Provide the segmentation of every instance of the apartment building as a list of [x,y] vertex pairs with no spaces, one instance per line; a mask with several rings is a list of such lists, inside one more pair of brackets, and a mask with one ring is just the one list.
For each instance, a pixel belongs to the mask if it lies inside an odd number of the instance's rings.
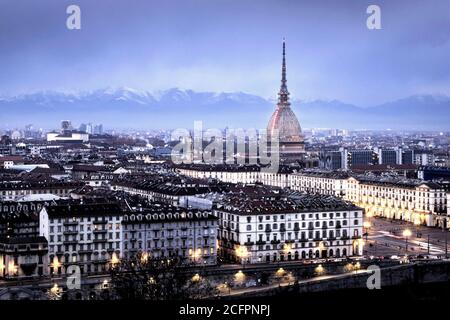
[[120,206],[114,201],[106,199],[87,199],[83,201],[59,201],[42,209],[39,218],[39,234],[48,240],[49,266],[50,274],[65,274],[70,266],[78,266],[81,273],[105,273],[114,261],[122,256],[122,220],[124,213]]
[[123,220],[123,248],[125,257],[129,258],[139,254],[157,259],[165,258],[170,259],[179,259],[183,264],[213,265],[217,263],[217,237],[218,219],[212,215],[210,211],[188,210],[162,203],[151,203],[139,212],[130,212],[124,215]]
[[219,231],[218,235],[220,256],[227,260],[237,261],[243,263],[275,262],[280,261],[361,255],[363,251],[362,229],[363,225],[363,209],[333,196],[303,194],[296,192],[285,193],[281,190],[272,189],[262,186],[244,186],[236,189],[222,197],[213,205],[213,214],[219,218]]

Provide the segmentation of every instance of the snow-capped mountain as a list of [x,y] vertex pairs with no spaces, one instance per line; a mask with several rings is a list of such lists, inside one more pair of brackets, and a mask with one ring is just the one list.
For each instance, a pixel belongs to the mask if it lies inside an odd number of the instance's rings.
[[[174,88],[162,91],[143,91],[125,87],[100,89],[87,92],[69,93],[45,91],[8,97],[0,96],[0,116],[2,126],[16,126],[31,123],[41,126],[55,127],[61,119],[71,119],[74,123],[89,122],[100,122],[111,127],[134,127],[159,128],[192,127],[195,120],[202,120],[205,127],[222,127],[264,128],[275,107],[273,100],[241,92],[218,93],[214,92],[199,92]],[[395,128],[404,129],[425,129],[448,130],[448,119],[450,119],[450,97],[442,95],[417,95],[368,108],[364,108],[334,100],[327,101],[319,100],[308,101],[292,100],[292,107],[296,113],[302,127],[323,127],[369,129]]]

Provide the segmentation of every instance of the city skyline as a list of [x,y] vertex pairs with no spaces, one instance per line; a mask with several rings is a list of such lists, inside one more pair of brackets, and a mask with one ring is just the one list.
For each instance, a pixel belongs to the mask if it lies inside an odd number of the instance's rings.
[[[294,310],[324,316],[322,309],[358,316],[356,305],[367,311],[394,303],[402,313],[416,303],[433,302],[432,310],[449,296],[450,170],[450,29],[449,1],[389,0],[296,1],[292,0],[119,0],[111,1],[65,0],[0,0],[0,300],[69,300],[102,301],[102,311],[108,302],[126,311],[142,309],[144,300],[150,313],[202,318],[269,317]],[[137,308],[122,308],[120,303],[140,301]]]

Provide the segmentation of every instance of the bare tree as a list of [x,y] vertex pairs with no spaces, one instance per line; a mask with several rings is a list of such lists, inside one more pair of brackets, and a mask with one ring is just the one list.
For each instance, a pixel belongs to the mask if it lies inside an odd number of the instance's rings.
[[130,259],[124,259],[111,268],[111,286],[113,297],[118,299],[141,300],[167,300],[196,299],[214,296],[216,289],[212,286],[208,280],[201,277],[197,274],[192,275],[187,269],[187,266],[179,259],[175,258],[165,259],[161,258],[157,259],[153,259],[144,254],[139,253],[134,257]]

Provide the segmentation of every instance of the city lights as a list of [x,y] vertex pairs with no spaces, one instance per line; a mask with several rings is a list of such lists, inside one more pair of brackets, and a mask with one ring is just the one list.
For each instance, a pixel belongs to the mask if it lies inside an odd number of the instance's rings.
[[115,252],[112,254],[111,261],[111,265],[114,266],[120,263],[120,260]]
[[[324,317],[325,310],[348,317],[394,317],[391,310],[411,310],[444,310],[450,270],[448,235],[450,231],[450,0],[365,3],[357,0],[325,1],[227,0],[80,1],[64,4],[53,1],[0,1],[0,300],[58,300],[97,301],[99,311],[116,309],[121,301],[139,300],[137,307],[123,308],[126,313],[140,310],[144,317],[190,318],[203,319],[245,317],[266,307],[268,319],[299,317]],[[87,309],[68,307],[61,313],[51,309],[34,313],[52,317],[74,316],[73,309],[95,318]],[[388,313],[377,309],[388,302],[395,304]]]
[[325,273],[325,269],[320,263],[315,269],[315,274],[318,275],[323,275]]
[[235,282],[240,283],[244,282],[246,278],[245,274],[241,271],[243,270],[239,270],[236,274],[235,272],[234,278]]
[[191,280],[194,282],[199,282],[201,279],[201,277],[198,273],[196,274],[193,276],[192,276]]

